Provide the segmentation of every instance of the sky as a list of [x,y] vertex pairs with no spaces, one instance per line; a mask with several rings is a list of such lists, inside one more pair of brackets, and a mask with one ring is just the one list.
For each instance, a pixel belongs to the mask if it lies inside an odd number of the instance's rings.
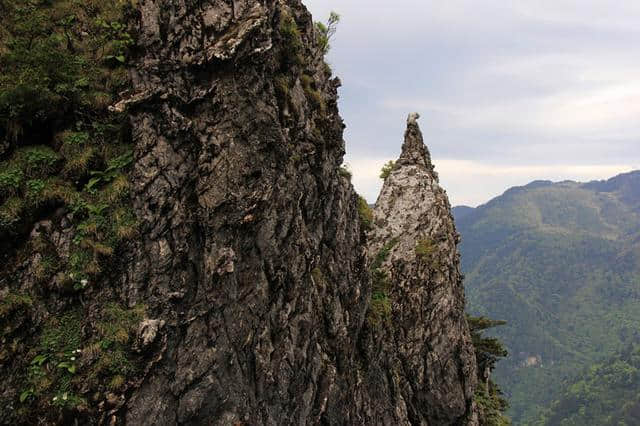
[[383,182],[378,177],[382,165],[400,154],[407,114],[414,111],[421,113],[420,125],[442,184],[453,205],[477,206],[504,192],[507,188],[539,179],[588,181],[608,178],[640,167],[640,0],[303,0],[317,21],[325,21],[332,9],[342,16],[327,59],[342,82],[339,105],[345,124],[346,162],[352,171],[355,189],[373,203]]

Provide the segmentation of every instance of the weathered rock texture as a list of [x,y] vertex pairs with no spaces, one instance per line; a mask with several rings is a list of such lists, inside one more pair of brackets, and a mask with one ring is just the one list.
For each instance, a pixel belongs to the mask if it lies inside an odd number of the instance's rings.
[[[416,124],[410,124],[403,154],[378,201],[370,254],[391,238],[399,238],[385,267],[392,273],[392,315],[377,325],[367,319],[372,296],[364,233],[360,227],[356,195],[349,181],[338,172],[344,152],[343,125],[337,109],[337,79],[331,79],[312,19],[299,0],[143,0],[137,3],[140,11],[138,61],[133,72],[134,92],[112,109],[130,112],[135,149],[131,199],[140,224],[140,237],[114,267],[108,280],[94,284],[102,296],[85,296],[82,307],[88,312],[107,297],[129,306],[145,305],[147,318],[139,325],[133,348],[144,356],[143,374],[121,394],[97,395],[84,410],[82,423],[146,425],[208,424],[212,425],[371,424],[418,425],[473,424],[474,357],[463,315],[464,298],[458,267],[455,231],[444,192],[439,188]],[[413,249],[421,238],[432,238],[437,249],[430,261],[417,258]]]
[[380,268],[387,273],[390,281],[389,297],[392,306],[389,351],[405,374],[399,377],[403,398],[433,424],[454,424],[463,420],[476,423],[472,401],[476,383],[476,368],[473,348],[464,312],[464,290],[459,266],[460,260],[456,246],[459,240],[445,191],[441,188],[417,122],[418,114],[411,114],[408,120],[402,152],[391,173],[386,179],[374,209],[374,228],[369,237],[369,256],[373,261],[383,249],[391,250]]

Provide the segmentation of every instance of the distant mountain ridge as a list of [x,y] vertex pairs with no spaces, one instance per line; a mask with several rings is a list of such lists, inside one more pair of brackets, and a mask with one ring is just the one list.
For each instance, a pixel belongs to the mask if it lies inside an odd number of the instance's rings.
[[510,397],[515,424],[529,424],[559,395],[561,379],[571,377],[584,367],[613,354],[625,345],[638,341],[640,325],[640,171],[635,171],[604,180],[585,183],[538,181],[508,190],[502,195],[474,209],[454,208],[457,228],[461,235],[462,268],[466,276],[468,308],[471,313],[506,320],[509,324],[496,331],[511,351],[510,359],[498,366],[497,379]]
[[474,208],[469,206],[461,205],[462,206],[457,206],[452,208],[452,213],[454,217],[455,220],[457,221],[470,214],[476,209]]

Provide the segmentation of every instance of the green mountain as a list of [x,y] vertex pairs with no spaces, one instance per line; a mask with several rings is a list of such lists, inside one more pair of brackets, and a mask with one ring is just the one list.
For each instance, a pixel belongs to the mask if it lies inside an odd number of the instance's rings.
[[581,371],[576,377],[563,383],[562,391],[559,397],[546,412],[542,414],[536,425],[544,426],[549,425],[566,425],[577,426],[588,425],[611,426],[628,426],[637,425],[640,420],[640,397],[638,380],[640,379],[640,347],[630,345],[622,351]]
[[497,365],[496,379],[509,398],[514,424],[527,424],[538,418],[541,412],[560,396],[562,380],[567,380],[592,363],[613,355],[617,350],[640,339],[640,184],[640,172],[631,172],[609,180],[589,183],[537,181],[523,187],[513,188],[488,203],[462,215],[456,223],[461,236],[462,267],[466,275],[468,308],[471,314],[506,320],[507,324],[494,332],[505,342],[511,357]]

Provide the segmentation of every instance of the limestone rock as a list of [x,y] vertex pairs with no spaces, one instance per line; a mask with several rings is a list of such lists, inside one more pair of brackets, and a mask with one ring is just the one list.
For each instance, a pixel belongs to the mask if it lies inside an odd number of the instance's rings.
[[390,277],[391,323],[394,329],[389,332],[388,350],[401,366],[405,375],[399,378],[403,398],[413,404],[409,405],[410,418],[427,419],[429,424],[457,424],[461,422],[476,423],[473,405],[476,376],[475,356],[464,312],[464,295],[457,248],[458,239],[446,194],[440,186],[416,119],[420,115],[410,114],[401,155],[390,175],[386,179],[374,209],[374,228],[369,236],[369,258],[373,261],[383,247],[391,247],[389,255],[381,267]]

